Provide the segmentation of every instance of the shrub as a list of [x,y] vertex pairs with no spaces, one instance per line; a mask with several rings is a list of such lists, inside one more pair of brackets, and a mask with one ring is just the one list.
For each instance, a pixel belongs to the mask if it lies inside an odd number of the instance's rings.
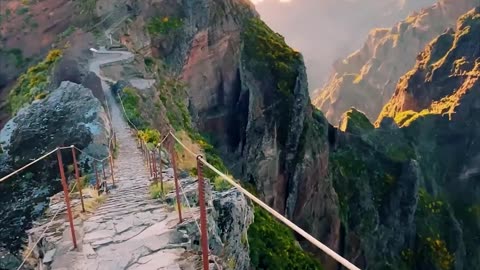
[[150,197],[153,199],[163,199],[165,196],[167,194],[173,190],[174,188],[173,183],[169,182],[164,182],[163,185],[163,191],[162,191],[160,183],[154,183],[149,187]]
[[285,42],[284,37],[270,29],[264,22],[259,19],[251,19],[247,24],[246,29],[243,34],[244,42],[244,51],[255,71],[255,75],[261,78],[267,73],[271,73],[277,83],[278,90],[287,96],[290,96],[295,86],[297,74],[296,68],[300,62],[300,54],[288,46]]
[[129,87],[125,87],[120,95],[122,100],[123,105],[125,109],[126,116],[130,125],[134,124],[137,129],[143,129],[147,126],[141,115],[139,110],[140,104],[140,97],[135,89]]
[[248,240],[250,247],[250,256],[252,265],[254,269],[296,270],[307,270],[322,269],[320,263],[307,253],[302,250],[296,243],[296,239],[290,229],[275,219],[267,212],[256,205],[255,212],[254,223],[249,226],[248,233]]
[[148,22],[146,27],[148,32],[152,35],[156,36],[161,35],[167,35],[180,28],[183,24],[182,20],[178,18],[171,18],[167,16],[168,17],[155,17],[153,18]]
[[213,177],[213,185],[215,190],[218,191],[225,191],[231,188],[232,187],[227,181],[223,179],[223,177],[217,175],[214,179]]
[[154,60],[150,57],[145,57],[144,59],[144,63],[147,67],[151,67],[155,64]]
[[146,128],[146,129],[139,131],[139,137],[148,144],[152,144],[155,146],[160,142],[160,138],[161,136],[159,131],[155,129]]
[[22,8],[18,8],[16,11],[16,14],[19,15],[23,15],[29,12],[29,11],[28,7],[20,7]]
[[51,70],[54,65],[61,57],[62,52],[56,49],[49,52],[49,53],[44,60],[36,65],[29,68],[26,73],[22,74],[18,79],[16,84],[8,96],[8,107],[11,113],[15,113],[23,106],[33,101],[37,97],[44,98],[47,94],[47,90]]

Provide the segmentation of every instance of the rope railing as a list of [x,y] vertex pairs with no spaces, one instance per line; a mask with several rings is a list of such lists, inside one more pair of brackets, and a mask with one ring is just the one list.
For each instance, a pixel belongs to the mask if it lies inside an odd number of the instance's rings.
[[[170,136],[186,151],[191,155],[197,159],[197,172],[199,175],[199,187],[199,196],[201,196],[203,192],[200,186],[203,180],[203,176],[201,171],[202,165],[206,166],[234,187],[244,195],[253,201],[291,229],[299,234],[312,244],[324,252],[346,268],[350,270],[360,270],[360,269],[324,244],[282,215],[269,206],[252,194],[231,178],[216,168],[212,165],[200,155],[194,152],[190,149],[170,131],[158,146],[161,147],[162,143]],[[120,95],[117,93],[126,119],[138,133],[138,130],[128,117]],[[179,204],[178,185],[184,194],[183,187],[178,184],[178,180],[176,174],[176,166],[174,163],[174,175],[177,192],[177,203]],[[208,258],[204,260],[204,269],[208,269]],[[141,146],[147,144],[139,137]],[[182,221],[181,211],[179,206],[179,213],[180,221]],[[204,207],[205,202],[200,202],[200,208]],[[147,154],[147,163],[151,163]],[[171,153],[172,159],[174,154],[172,148]],[[199,201],[203,201],[201,197]],[[198,228],[201,229],[202,225]],[[203,251],[206,248],[202,248]]]
[[[84,151],[73,145],[68,146],[60,146],[35,159],[27,164],[4,176],[0,179],[0,183],[4,182],[21,173],[33,165],[45,159],[55,153],[57,154],[57,158],[61,182],[63,190],[66,209],[68,216],[68,220],[70,224],[71,235],[74,249],[77,247],[73,217],[70,202],[70,196],[77,186],[80,198],[82,212],[85,212],[85,208],[82,191],[83,187],[80,181],[80,173],[76,158],[76,149],[87,157],[92,159],[95,167],[95,162],[102,162],[102,167],[104,180],[102,183],[106,188],[106,177],[104,161],[108,159],[112,160],[113,158],[109,150],[109,155],[102,159],[95,158]],[[62,155],[61,151],[66,149],[70,149],[72,154],[74,169],[74,174],[75,182],[71,188],[69,189],[67,182],[67,178],[65,174]],[[35,243],[28,248],[24,256],[24,259],[17,270],[22,268],[25,264],[34,250],[42,239],[59,213],[65,209],[59,208],[54,214],[50,221],[47,223],[45,228]],[[114,175],[112,162],[110,162],[110,175],[114,185]],[[97,192],[99,189],[99,176],[97,171],[95,169],[95,174],[97,185]]]
[[[35,248],[43,238],[55,219],[60,212],[65,209],[59,208],[55,213],[48,223],[44,224],[47,226],[45,228],[40,235],[33,245],[29,248],[22,262],[18,267],[17,270],[20,270],[24,265],[28,259]],[[74,190],[77,184],[76,182],[71,189],[72,190]],[[71,195],[72,191],[71,192],[70,190],[69,195]]]
[[51,155],[51,154],[56,152],[59,148],[59,146],[51,151],[36,159],[24,166],[3,177],[1,178],[0,179],[0,183],[8,179],[31,166],[40,161]]
[[168,133],[180,145],[188,152],[204,165],[213,171],[234,187],[244,195],[256,203],[261,207],[271,214],[280,221],[302,236],[308,241],[315,246],[327,254],[345,267],[350,270],[360,270],[360,269],[341,256],[324,244],[319,241],[311,235],[286,218],[252,194],[245,189],[239,184],[231,178],[216,168],[208,162],[202,156],[195,153],[189,149],[171,132]]

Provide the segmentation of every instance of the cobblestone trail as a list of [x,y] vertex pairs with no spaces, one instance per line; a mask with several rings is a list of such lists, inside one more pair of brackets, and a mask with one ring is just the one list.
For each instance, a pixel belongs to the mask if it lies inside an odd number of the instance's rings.
[[[162,269],[174,270],[179,269],[194,269],[184,259],[185,248],[190,244],[188,236],[177,231],[178,215],[171,207],[149,198],[149,176],[140,151],[137,147],[131,132],[123,118],[121,109],[114,99],[110,90],[104,81],[105,94],[111,109],[112,124],[116,132],[119,151],[114,167],[116,188],[111,190],[105,202],[95,211],[94,215],[88,218],[78,230],[79,238],[79,250],[63,252],[58,247],[51,268],[56,270],[77,269],[100,269],[104,270],[133,269],[137,270]],[[111,54],[113,63],[120,55]],[[94,72],[99,73],[99,68],[91,68]],[[105,63],[104,55],[101,63]],[[167,180],[169,175],[164,175]]]

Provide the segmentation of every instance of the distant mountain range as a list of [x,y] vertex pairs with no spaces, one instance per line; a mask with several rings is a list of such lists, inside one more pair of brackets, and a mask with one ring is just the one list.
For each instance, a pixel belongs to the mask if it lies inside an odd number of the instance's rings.
[[285,36],[287,43],[303,53],[307,67],[310,92],[322,87],[332,70],[332,64],[336,59],[343,58],[360,46],[369,32],[373,28],[390,26],[404,18],[411,12],[433,4],[434,0],[348,0],[292,0],[286,3],[276,0],[265,0],[256,7],[262,18],[274,30]]

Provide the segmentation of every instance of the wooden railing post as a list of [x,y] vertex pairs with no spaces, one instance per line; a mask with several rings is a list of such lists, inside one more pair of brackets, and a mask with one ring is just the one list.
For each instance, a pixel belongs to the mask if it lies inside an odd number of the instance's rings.
[[83,188],[82,184],[80,180],[80,175],[78,166],[76,158],[76,151],[74,146],[72,146],[72,152],[74,168],[77,185],[77,187],[79,191],[80,201],[81,199],[82,212],[85,212],[85,208],[84,203],[82,190]]
[[69,193],[68,187],[64,171],[62,158],[61,151],[60,149],[57,149],[57,156],[60,174],[61,180],[62,185],[64,193],[64,197],[66,205],[68,218],[70,226],[73,244],[74,248],[76,249],[77,247],[75,231],[74,226],[73,219],[70,202]]
[[200,160],[201,156],[197,156],[197,166],[198,184],[200,216],[201,238],[202,255],[203,267],[204,270],[209,270],[209,261],[208,257],[209,251],[208,241],[207,226],[207,214],[206,210],[205,189],[205,185],[203,175],[203,164]]
[[169,146],[170,153],[173,170],[175,187],[177,204],[179,215],[179,222],[181,223],[183,222],[181,206],[181,199],[180,195],[178,178],[177,171],[176,158],[174,148],[174,142],[173,139],[171,143]]

